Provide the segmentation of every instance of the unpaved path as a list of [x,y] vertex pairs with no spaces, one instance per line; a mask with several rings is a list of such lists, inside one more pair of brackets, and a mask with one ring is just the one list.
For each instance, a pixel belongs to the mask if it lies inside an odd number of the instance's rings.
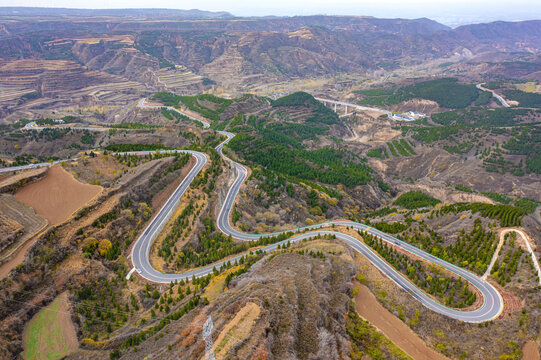
[[84,184],[76,180],[71,174],[66,171],[59,165],[55,165],[49,169],[47,176],[40,180],[22,188],[14,195],[16,199],[32,207],[40,215],[46,218],[52,226],[56,225],[64,221],[77,210],[101,192],[102,188],[100,186]]
[[484,280],[486,280],[492,269],[497,259],[502,246],[504,242],[505,234],[503,230],[501,230],[500,233],[500,239],[496,249],[494,253],[490,263],[486,271],[481,278]]
[[530,340],[525,343],[522,350],[523,351],[522,360],[541,360],[541,357],[539,353],[539,346],[537,342]]
[[35,242],[46,230],[44,230],[30,240],[25,243],[15,251],[7,261],[0,266],[0,279],[2,279],[8,275],[10,271],[18,265],[22,263],[24,259],[27,252],[30,248]]
[[528,252],[530,253],[535,269],[536,267],[540,286],[541,284],[541,267],[534,252],[530,242],[529,237],[525,232],[520,229],[516,228],[507,228],[500,231],[500,241],[487,270],[482,277],[482,279],[486,280],[497,258],[502,245],[506,234],[511,232],[515,232],[520,235]]
[[397,346],[407,354],[416,360],[449,360],[445,356],[428,347],[421,338],[417,335],[403,322],[391,313],[380,304],[370,290],[366,286],[359,283],[354,284],[360,289],[355,297],[355,309],[359,315],[374,326],[386,336]]

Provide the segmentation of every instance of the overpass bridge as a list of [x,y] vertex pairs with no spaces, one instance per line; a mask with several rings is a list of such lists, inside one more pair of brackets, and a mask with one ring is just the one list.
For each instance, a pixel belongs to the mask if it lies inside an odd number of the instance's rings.
[[345,110],[343,116],[349,116],[353,114],[353,112],[348,112],[348,110],[352,110],[369,111],[378,112],[388,116],[388,118],[393,120],[400,121],[413,121],[427,116],[424,114],[415,112],[397,113],[394,114],[390,111],[383,109],[354,104],[340,101],[316,97],[314,98],[321,102],[326,106],[333,106],[334,111],[338,113],[337,108],[339,106],[343,106]]

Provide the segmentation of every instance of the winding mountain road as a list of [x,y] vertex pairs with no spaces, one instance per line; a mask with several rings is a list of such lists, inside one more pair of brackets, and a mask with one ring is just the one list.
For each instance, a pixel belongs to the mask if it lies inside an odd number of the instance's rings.
[[[39,126],[35,121],[27,124],[21,129],[27,131],[40,131],[44,129],[57,128],[67,128],[77,130],[86,130],[99,132],[111,130],[113,128],[105,127],[76,127],[76,128],[64,126],[56,126],[52,127],[48,126]],[[34,168],[49,167],[59,163],[77,160],[77,158],[73,158],[71,159],[64,159],[51,162],[33,163],[25,165],[0,168],[0,173],[4,173],[8,172],[17,171]],[[211,127],[208,123],[183,113],[177,109],[169,106],[155,106],[145,105],[146,98],[142,98],[138,103],[138,107],[145,109],[165,108],[171,111],[174,111],[192,120],[202,124],[205,129]],[[132,152],[132,154],[144,154],[145,152]],[[153,151],[150,151],[146,153],[150,153]]]
[[[273,251],[280,245],[290,242],[296,242],[313,237],[329,235],[336,237],[369,259],[373,265],[428,309],[455,319],[467,322],[483,322],[497,318],[503,310],[503,300],[500,294],[489,282],[470,272],[423,251],[390,235],[364,224],[348,221],[331,221],[321,224],[308,226],[288,231],[296,234],[286,240],[265,246],[259,250],[266,252]],[[332,229],[339,226],[343,226],[371,234],[416,256],[443,267],[468,281],[480,291],[483,297],[483,303],[479,308],[470,311],[453,309],[437,302],[417,287],[384,260],[365,244],[352,236]],[[154,218],[149,223],[136,241],[130,254],[134,267],[128,276],[136,271],[144,278],[152,282],[167,283],[177,280],[206,276],[229,261],[233,262],[240,259],[242,254],[203,267],[181,273],[162,273],[152,266],[149,259],[151,246],[164,226],[171,218],[179,202],[195,177],[209,160],[204,153],[188,150],[172,150],[168,152],[187,153],[195,157],[196,163]],[[229,219],[237,195],[248,174],[247,169],[242,165],[226,157],[223,153],[223,148],[235,135],[229,132],[218,131],[227,138],[215,148],[223,159],[231,165],[236,177],[227,194],[217,220],[218,229],[224,233],[242,241],[253,241],[265,237],[278,235],[285,232],[265,234],[249,234],[241,232],[231,226]],[[35,167],[52,165],[45,163],[2,169],[0,171],[11,171]],[[145,98],[137,104],[142,109],[159,109],[163,107],[145,105]],[[208,123],[189,116],[192,120],[200,122],[205,128],[210,127]],[[127,154],[148,154],[150,151],[127,152]],[[165,107],[182,115],[188,116],[173,107]]]
[[[332,221],[326,223],[290,230],[299,234],[295,235],[284,241],[263,247],[261,250],[267,252],[275,250],[278,246],[288,242],[295,242],[317,236],[332,235],[344,242],[365,256],[382,272],[423,305],[436,312],[464,322],[483,322],[497,318],[503,310],[503,300],[500,294],[489,282],[470,272],[436,257],[419,249],[388,234],[363,224],[349,221]],[[387,242],[425,260],[443,267],[468,281],[480,291],[483,296],[483,303],[479,308],[469,311],[453,309],[437,302],[418,288],[361,241],[348,234],[332,230],[335,226],[345,226],[374,235]],[[157,270],[151,265],[149,257],[152,244],[163,227],[171,217],[178,203],[196,175],[200,171],[207,161],[206,155],[195,151],[177,150],[192,154],[196,159],[196,164],[168,200],[161,210],[150,222],[136,241],[131,253],[132,262],[136,271],[144,278],[150,281],[160,283],[168,283],[172,281],[205,276],[228,261],[233,262],[240,259],[240,255],[217,262],[210,265],[181,273],[163,273]],[[229,222],[229,217],[233,207],[235,199],[248,174],[247,169],[242,165],[226,157],[223,153],[223,146],[233,138],[234,134],[227,132],[219,131],[228,138],[215,148],[226,161],[231,164],[236,174],[235,179],[227,194],[217,220],[218,229],[225,234],[244,241],[252,241],[260,238],[278,235],[283,232],[265,234],[247,234],[234,229]],[[145,105],[145,98],[138,103],[141,108],[152,109],[158,109],[162,107]],[[189,117],[193,120],[201,122],[204,127],[208,127],[208,123]],[[175,108],[167,108],[185,115]]]

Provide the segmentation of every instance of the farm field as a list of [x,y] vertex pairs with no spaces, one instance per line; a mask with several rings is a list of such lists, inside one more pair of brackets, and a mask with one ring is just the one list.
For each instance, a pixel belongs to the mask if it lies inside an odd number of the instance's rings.
[[50,360],[62,358],[78,348],[78,343],[75,329],[71,320],[70,309],[68,298],[68,293],[65,292],[60,295],[48,306],[44,308],[32,318],[26,329],[23,337],[24,347],[23,358],[27,360]]
[[12,246],[18,243],[23,243],[45,227],[48,223],[44,218],[36,214],[34,210],[23,204],[11,195],[7,194],[0,194],[0,261],[4,260],[4,258],[10,251]]
[[442,360],[483,359],[541,360],[541,24],[541,20],[499,19],[464,17],[456,24],[425,14],[427,7],[398,12],[395,18],[378,19],[361,7],[346,14],[303,16],[295,13],[245,17],[229,13],[226,1],[221,11],[165,9],[95,9],[0,7],[0,287],[0,359],[98,360],[149,359],[263,359]]
[[70,174],[60,166],[52,166],[46,177],[39,181],[24,187],[15,193],[15,198],[20,201],[35,209],[36,212],[47,219],[51,225],[55,225],[64,221],[73,213],[102,191],[100,186],[84,184],[79,182]]

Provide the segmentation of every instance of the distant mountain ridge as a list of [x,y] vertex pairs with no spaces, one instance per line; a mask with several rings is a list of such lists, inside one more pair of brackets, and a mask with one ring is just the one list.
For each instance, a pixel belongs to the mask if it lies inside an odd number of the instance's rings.
[[[54,60],[69,60],[85,67],[140,82],[142,74],[147,73],[145,81],[153,81],[152,71],[180,66],[206,78],[226,82],[233,78],[250,82],[255,76],[275,80],[284,80],[294,77],[331,76],[346,73],[359,73],[383,68],[389,70],[430,60],[454,58],[458,61],[470,59],[485,53],[508,53],[535,54],[541,52],[541,21],[499,22],[463,26],[453,29],[429,19],[385,19],[355,16],[314,16],[233,18],[231,14],[189,10],[144,9],[110,10],[88,10],[29,8],[0,8],[0,14],[5,14],[5,9],[26,11],[29,15],[0,15],[0,62],[27,59]],[[540,69],[534,56],[531,65],[512,61],[496,70],[498,74],[510,74],[524,78]],[[36,20],[40,12],[53,14]],[[73,16],[62,12],[73,12]]]
[[0,15],[23,16],[143,16],[141,15],[164,17],[177,17],[185,19],[198,19],[233,18],[233,15],[224,11],[216,12],[193,9],[187,10],[158,8],[140,9],[136,8],[130,9],[85,9],[63,8],[31,7],[0,7]]

